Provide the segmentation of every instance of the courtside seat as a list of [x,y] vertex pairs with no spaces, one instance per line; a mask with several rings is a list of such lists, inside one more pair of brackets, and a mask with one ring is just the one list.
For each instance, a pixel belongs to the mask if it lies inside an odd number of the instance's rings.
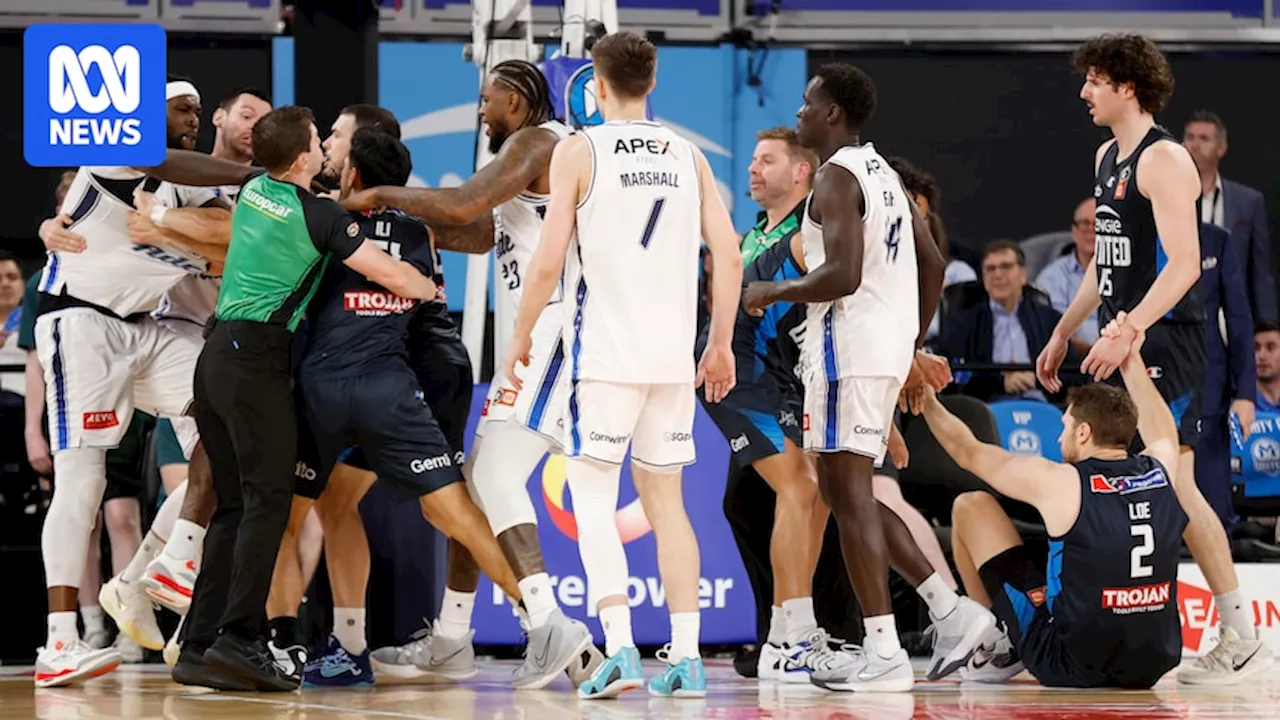
[[1019,399],[1015,400],[1003,400],[991,403],[990,407],[996,422],[1002,447],[1015,454],[1037,455],[1058,462],[1063,461],[1058,441],[1063,428],[1062,411],[1050,404],[1037,400]]

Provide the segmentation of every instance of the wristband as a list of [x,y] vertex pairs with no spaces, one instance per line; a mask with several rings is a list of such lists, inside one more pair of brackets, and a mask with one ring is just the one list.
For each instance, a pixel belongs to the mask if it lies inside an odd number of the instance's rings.
[[158,204],[152,208],[150,215],[150,219],[158,228],[165,228],[164,218],[169,208],[163,205]]

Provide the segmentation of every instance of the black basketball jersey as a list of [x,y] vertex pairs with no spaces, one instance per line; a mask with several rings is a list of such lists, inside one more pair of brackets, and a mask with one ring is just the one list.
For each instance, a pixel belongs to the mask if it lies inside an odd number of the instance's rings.
[[457,324],[449,313],[445,291],[445,278],[443,274],[443,265],[438,251],[434,251],[434,281],[438,289],[437,297],[432,301],[422,304],[409,325],[409,340],[410,364],[418,374],[447,365],[469,365],[470,361]]
[[[407,361],[406,339],[409,325],[419,306],[416,300],[396,295],[340,263],[331,263],[326,269],[308,311],[310,338],[300,370],[306,375],[342,378],[362,375],[384,364]],[[381,246],[394,257],[410,263],[426,276],[435,276],[435,258],[427,228],[415,218],[395,210],[356,214],[364,237]]]
[[1127,670],[1147,678],[1154,664],[1176,665],[1181,657],[1181,630],[1176,597],[1177,571],[1186,516],[1177,500],[1168,471],[1154,458],[1132,455],[1120,461],[1090,459],[1075,463],[1081,487],[1081,503],[1077,521],[1064,536],[1050,539],[1045,599],[1056,627],[1074,661],[1123,679]]
[[[1095,221],[1096,242],[1095,261],[1101,304],[1098,321],[1104,326],[1121,311],[1129,312],[1140,303],[1165,265],[1167,258],[1160,244],[1151,202],[1138,191],[1138,165],[1142,152],[1160,140],[1177,141],[1166,129],[1156,124],[1146,135],[1132,154],[1123,160],[1118,160],[1119,144],[1114,142],[1105,152],[1098,169],[1095,191],[1097,202]],[[1203,322],[1204,310],[1198,287],[1194,286],[1162,320],[1181,324]],[[1197,200],[1196,224],[1198,229],[1199,205]]]

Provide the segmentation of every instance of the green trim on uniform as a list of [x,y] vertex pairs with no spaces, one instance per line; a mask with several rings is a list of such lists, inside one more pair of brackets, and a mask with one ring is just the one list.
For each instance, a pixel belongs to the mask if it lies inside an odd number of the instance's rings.
[[767,214],[762,211],[759,216],[757,224],[744,237],[740,248],[744,267],[752,263],[758,256],[783,239],[787,239],[800,230],[802,213],[807,201],[801,201],[778,225],[771,229],[767,229],[768,219]]

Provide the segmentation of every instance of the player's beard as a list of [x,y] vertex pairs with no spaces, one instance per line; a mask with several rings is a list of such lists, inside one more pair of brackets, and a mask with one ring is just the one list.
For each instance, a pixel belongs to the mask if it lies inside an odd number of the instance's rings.
[[490,153],[496,155],[509,136],[509,132],[503,127],[491,125],[488,147]]

